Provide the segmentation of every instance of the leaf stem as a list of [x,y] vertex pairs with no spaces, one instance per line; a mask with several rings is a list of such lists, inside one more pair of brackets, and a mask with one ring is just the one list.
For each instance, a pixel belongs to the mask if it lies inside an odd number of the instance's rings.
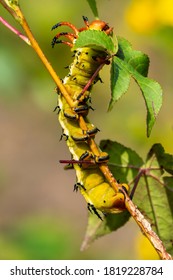
[[0,18],[0,22],[2,22],[2,24],[3,24],[10,30],[18,36],[29,45],[31,45],[31,44],[28,38],[15,28],[9,24],[6,20],[1,17]]

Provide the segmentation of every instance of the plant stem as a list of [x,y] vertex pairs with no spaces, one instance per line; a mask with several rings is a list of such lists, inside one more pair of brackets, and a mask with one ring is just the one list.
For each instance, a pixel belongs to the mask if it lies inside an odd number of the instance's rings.
[[22,19],[21,22],[21,24],[24,30],[30,41],[33,48],[41,60],[48,71],[58,87],[69,104],[74,106],[73,102],[68,93],[66,89],[62,83],[60,79],[57,75],[47,58],[45,56],[34,37],[32,33],[26,20],[23,15],[23,14],[19,7],[18,10],[16,12],[18,16]]
[[18,36],[29,45],[31,45],[31,44],[28,38],[15,28],[12,26],[6,21],[1,17],[0,18],[0,22],[2,22],[2,24],[3,24],[10,30]]
[[173,259],[170,254],[167,253],[165,248],[162,242],[154,231],[152,230],[151,225],[145,218],[137,208],[137,207],[132,201],[124,190],[122,188],[122,192],[124,193],[125,198],[125,202],[126,208],[134,219],[143,232],[155,249],[162,260],[171,260]]

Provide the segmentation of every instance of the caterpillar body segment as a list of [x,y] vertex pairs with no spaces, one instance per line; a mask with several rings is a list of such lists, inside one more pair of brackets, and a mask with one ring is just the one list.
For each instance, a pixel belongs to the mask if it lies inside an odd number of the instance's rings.
[[[81,193],[84,197],[87,202],[88,203],[104,213],[117,213],[121,212],[125,210],[124,199],[124,195],[121,193],[116,193],[115,191],[105,179],[103,175],[96,165],[95,168],[89,169],[82,169],[82,173],[81,171],[81,167],[75,164],[76,174],[78,181],[81,185],[85,187],[85,189],[79,187]],[[125,187],[128,193],[129,188],[128,187],[128,186],[124,184]]]
[[[106,62],[107,54],[101,51],[99,51],[99,55],[98,56],[98,51],[96,52],[95,50],[88,48],[82,48],[75,52],[75,56],[74,61],[71,65],[69,70],[69,74],[65,77],[63,81],[66,88],[69,93],[74,101],[77,100],[80,102],[84,101],[85,103],[90,97],[90,92],[93,84],[95,84],[99,79],[100,81],[99,75],[95,75],[97,76],[92,79],[92,77],[99,67],[101,65],[108,62]],[[90,86],[86,88],[89,82]],[[84,87],[85,91],[83,92]]]
[[[87,141],[90,136],[86,132],[84,133],[78,125],[78,122],[75,120],[71,120],[64,115],[63,108],[59,105],[61,109],[59,116],[59,120],[62,127],[65,135],[67,136],[66,141],[73,159],[80,162],[82,159],[82,164],[73,163],[73,166],[76,171],[77,182],[79,186],[78,188],[85,199],[90,205],[94,205],[95,208],[105,213],[117,213],[121,212],[125,210],[124,201],[124,194],[115,192],[115,191],[106,180],[103,174],[99,169],[98,164],[107,164],[108,159],[108,155],[100,151],[100,156],[95,156],[89,148]],[[122,184],[126,186],[127,193],[129,189],[127,185]],[[60,102],[59,104],[65,104],[65,99],[62,103]],[[59,96],[59,101],[64,98]],[[85,122],[87,123],[89,129],[89,122]],[[90,124],[91,128],[93,126]]]
[[[109,64],[106,52],[87,47],[77,49],[74,53],[74,60],[69,69],[69,74],[63,79],[63,83],[72,100],[76,102],[76,106],[72,107],[68,104],[61,92],[58,92],[58,116],[63,132],[66,137],[66,142],[72,156],[72,161],[60,161],[66,163],[70,163],[76,171],[77,182],[75,185],[74,189],[79,190],[86,200],[89,210],[91,210],[101,219],[97,211],[98,209],[104,213],[118,213],[125,210],[124,194],[111,186],[106,177],[100,169],[100,165],[107,165],[109,158],[109,154],[102,152],[97,146],[97,153],[94,154],[90,144],[99,130],[92,124],[90,122],[87,117],[90,107],[88,103],[90,100],[90,94],[93,84],[99,80],[99,71],[104,64]],[[66,22],[62,22],[55,25],[53,29],[64,25],[69,27],[73,30],[74,34],[65,32],[58,33],[52,40],[52,46],[59,42],[60,36],[64,36],[71,42],[68,42],[70,47],[74,46],[76,38],[78,37],[79,32],[89,29],[99,30],[106,33],[107,35],[111,35],[112,29],[104,21],[96,20],[89,24],[88,19],[84,18],[85,27],[78,29],[70,23]],[[118,184],[120,191],[122,187],[128,192],[130,188],[125,184]],[[85,124],[85,129],[81,129],[80,121],[81,115]]]
[[[92,124],[91,124],[87,118],[85,118],[85,121],[87,129],[84,131],[79,127],[76,116],[75,117],[74,119],[72,114],[67,116],[67,112],[66,109],[67,107],[65,103],[65,100],[62,96],[63,100],[63,103],[60,103],[60,97],[59,100],[59,104],[60,110],[59,115],[58,113],[60,123],[63,129],[63,134],[64,134],[69,137],[70,136],[74,141],[79,142],[83,142],[88,140],[88,138],[93,137],[95,137],[96,133],[100,130],[97,128]],[[64,111],[64,107],[60,105],[64,105],[65,109]],[[70,111],[69,115],[71,113]]]

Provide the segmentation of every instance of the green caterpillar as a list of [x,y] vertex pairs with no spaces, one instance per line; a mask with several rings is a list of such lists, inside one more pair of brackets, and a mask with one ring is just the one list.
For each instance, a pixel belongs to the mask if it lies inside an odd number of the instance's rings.
[[[77,101],[77,106],[71,108],[61,93],[62,92],[58,92],[59,121],[62,127],[65,138],[72,157],[71,162],[76,171],[77,182],[75,185],[75,190],[79,189],[87,202],[89,210],[93,211],[100,218],[101,218],[97,211],[98,209],[104,213],[117,213],[122,211],[125,209],[124,200],[124,196],[121,192],[117,192],[108,182],[100,169],[100,165],[107,165],[109,156],[97,147],[98,154],[95,154],[91,151],[89,143],[92,144],[95,136],[99,130],[92,124],[89,121],[87,117],[90,107],[89,105],[91,88],[93,84],[99,80],[98,70],[100,65],[109,63],[107,52],[88,47],[84,47],[76,50],[74,54],[74,60],[70,67],[69,74],[63,79],[63,83],[73,101]],[[70,23],[66,22],[61,22],[53,26],[52,29],[65,25],[70,27],[75,33],[60,32],[52,39],[52,47],[58,43],[63,43],[73,47],[78,36],[79,32],[89,29],[99,30],[101,32],[105,32],[109,37],[113,30],[104,22],[100,20],[96,20],[89,24],[88,19],[83,16],[85,27],[78,29]],[[81,115],[85,124],[85,129],[82,130],[80,124],[79,126]],[[120,187],[124,187],[127,193],[129,189],[127,184],[119,184]],[[61,40],[58,39],[62,36],[68,38],[70,42]]]

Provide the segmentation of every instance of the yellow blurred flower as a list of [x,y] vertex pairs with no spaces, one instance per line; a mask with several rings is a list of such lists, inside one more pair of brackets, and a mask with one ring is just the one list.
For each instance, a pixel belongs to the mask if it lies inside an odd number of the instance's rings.
[[163,25],[168,26],[173,26],[173,1],[171,0],[132,0],[131,3],[127,9],[125,16],[128,23],[133,29],[134,31],[142,33],[149,33],[153,31]]
[[147,238],[140,232],[139,232],[136,238],[135,247],[137,255],[137,258],[141,260],[158,260],[160,259],[159,256],[156,251],[151,244]]
[[156,8],[157,12],[157,16],[159,20],[159,23],[165,25],[173,26],[173,0],[159,0]]

